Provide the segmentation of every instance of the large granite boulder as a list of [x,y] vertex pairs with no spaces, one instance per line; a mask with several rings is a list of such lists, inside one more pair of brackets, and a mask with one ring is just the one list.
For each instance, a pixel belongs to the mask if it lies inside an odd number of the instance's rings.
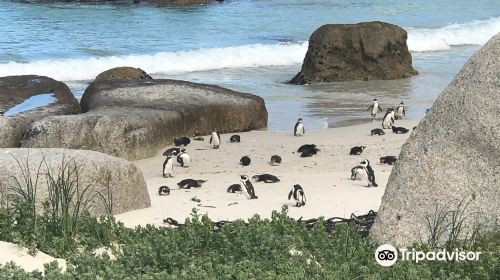
[[120,81],[98,81],[91,84],[86,90],[81,100],[81,107],[85,113],[80,115],[47,117],[31,125],[22,142],[22,147],[58,147],[93,150],[132,160],[150,157],[163,147],[172,143],[173,139],[180,136],[192,136],[196,134],[207,134],[217,128],[220,133],[240,131],[246,131],[266,127],[267,123],[267,113],[263,99],[254,95],[236,92],[217,86],[172,80],[122,80]]
[[25,75],[23,76],[14,76],[0,77],[0,112],[4,113],[0,115],[0,148],[15,147],[19,147],[23,133],[29,123],[47,116],[71,114],[76,114],[81,112],[79,103],[70,90],[65,84],[44,76]]
[[136,80],[147,79],[151,79],[153,78],[143,70],[139,68],[129,67],[117,67],[105,71],[101,73],[96,77],[95,81],[110,80]]
[[[432,108],[418,126],[404,145],[390,176],[378,215],[372,230],[372,236],[382,243],[391,243],[395,245],[407,245],[419,241],[441,242],[450,236],[452,228],[457,228],[460,222],[462,227],[459,238],[465,238],[477,229],[486,230],[499,225],[500,209],[498,202],[500,194],[500,33],[494,37],[468,61],[451,83],[437,99]],[[458,218],[453,227],[453,217]]]
[[46,174],[50,173],[55,177],[63,171],[69,174],[66,181],[79,182],[80,193],[85,187],[90,186],[86,196],[90,202],[92,215],[107,214],[111,209],[113,214],[117,214],[150,206],[150,199],[145,181],[141,172],[135,165],[125,160],[97,152],[82,150],[52,149],[32,149],[14,148],[12,149],[0,149],[0,201],[4,201],[8,194],[15,194],[11,189],[21,187],[26,188],[26,177],[31,177],[34,183],[38,174],[37,195],[37,202],[41,204],[48,196],[48,179]]
[[325,82],[359,80],[382,80],[407,78],[418,73],[412,66],[412,58],[407,46],[407,32],[399,26],[382,22],[366,22],[355,24],[331,24],[323,25],[310,36],[308,49],[301,70],[290,82],[296,84],[304,84],[314,82]]

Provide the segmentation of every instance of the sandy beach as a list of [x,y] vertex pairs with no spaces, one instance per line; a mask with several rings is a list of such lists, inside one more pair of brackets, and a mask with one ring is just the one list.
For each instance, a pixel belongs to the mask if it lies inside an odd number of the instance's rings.
[[[191,167],[183,168],[176,162],[174,168],[174,178],[162,178],[163,152],[169,147],[159,150],[156,156],[134,162],[142,171],[147,183],[152,205],[150,208],[133,211],[117,215],[117,219],[130,227],[147,224],[164,225],[163,219],[170,217],[182,222],[195,207],[200,214],[206,214],[213,220],[224,220],[247,219],[257,214],[264,218],[269,218],[274,210],[280,210],[283,205],[289,205],[289,215],[294,218],[339,217],[348,217],[352,214],[364,214],[370,210],[378,210],[392,166],[379,163],[380,157],[389,155],[398,156],[402,145],[411,134],[395,134],[390,130],[385,130],[386,134],[382,136],[370,136],[371,129],[380,127],[380,120],[376,119],[372,123],[313,131],[307,131],[304,137],[295,137],[292,132],[279,132],[255,131],[240,133],[241,143],[230,143],[229,139],[232,134],[221,134],[222,142],[220,149],[212,149],[209,143],[209,136],[204,136],[204,141],[192,141],[186,148],[192,159]],[[245,192],[232,194],[226,192],[227,186],[240,182],[240,175],[253,175],[267,173],[277,176],[281,181],[273,184],[253,183],[258,199],[249,200]],[[366,188],[366,181],[351,181],[350,176],[351,169],[365,159],[369,160],[375,172],[378,187]],[[293,184],[300,184],[306,193],[307,203],[305,207],[297,208],[293,200],[286,199]],[[318,154],[308,158],[301,158],[296,151],[302,144],[317,144],[321,150]],[[187,178],[208,180],[201,188],[185,190],[178,188],[177,183]],[[362,155],[356,156],[349,155],[350,147],[362,145],[367,147]],[[398,120],[396,124],[410,129],[418,124],[418,120]],[[270,157],[275,154],[279,155],[284,159],[280,166],[269,165]],[[166,184],[172,191],[169,196],[158,196],[158,187]],[[240,158],[246,155],[252,159],[251,164],[246,167],[239,165]],[[202,202],[196,202],[190,200],[195,197]]]

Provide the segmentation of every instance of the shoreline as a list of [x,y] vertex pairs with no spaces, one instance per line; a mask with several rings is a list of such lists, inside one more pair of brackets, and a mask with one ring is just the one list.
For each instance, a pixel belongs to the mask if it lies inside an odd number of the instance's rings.
[[[395,126],[402,126],[411,130],[405,135],[394,134],[389,129],[384,136],[370,136],[371,129],[380,127],[379,118],[372,122],[363,124],[311,131],[302,137],[295,137],[291,132],[254,131],[239,133],[242,143],[229,143],[229,137],[233,134],[223,134],[221,147],[216,151],[209,146],[209,136],[204,136],[204,141],[192,141],[186,148],[192,159],[191,167],[183,168],[176,162],[174,166],[174,178],[163,179],[161,169],[165,157],[161,155],[169,146],[159,150],[154,157],[132,162],[143,172],[151,199],[151,207],[115,215],[116,219],[131,227],[148,224],[163,225],[163,219],[170,217],[182,222],[189,216],[193,208],[198,209],[198,214],[207,214],[213,221],[224,220],[247,219],[257,214],[264,218],[270,218],[273,210],[280,211],[283,205],[288,205],[288,215],[294,218],[348,217],[352,214],[364,214],[371,210],[378,210],[392,166],[378,163],[380,157],[389,155],[398,156],[402,146],[419,120],[398,120]],[[230,184],[240,184],[239,175],[253,175],[267,173],[277,176],[282,181],[272,184],[252,182],[258,199],[254,200],[247,199],[246,192],[233,194],[225,192]],[[366,181],[351,181],[350,170],[364,159],[369,159],[374,170],[379,187],[366,188]],[[300,184],[304,189],[307,199],[306,207],[296,208],[293,200],[287,200],[288,193],[294,184]],[[201,188],[186,190],[177,189],[177,182],[187,178],[208,180]],[[321,150],[318,154],[308,158],[302,158],[295,152],[302,144],[317,144]],[[360,145],[368,146],[361,156],[349,156],[350,147]],[[275,154],[280,155],[283,159],[281,166],[269,166],[269,158]],[[163,185],[168,186],[171,190],[170,196],[158,196],[158,188]],[[248,155],[253,160],[247,168],[239,165],[240,157]],[[195,197],[202,201],[198,203],[190,200]]]

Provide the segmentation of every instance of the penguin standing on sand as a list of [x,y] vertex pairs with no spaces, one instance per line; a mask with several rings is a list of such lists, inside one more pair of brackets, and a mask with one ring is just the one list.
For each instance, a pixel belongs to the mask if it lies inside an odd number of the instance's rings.
[[365,160],[361,162],[359,166],[352,168],[351,173],[351,179],[354,180],[362,180],[362,178],[366,176],[368,183],[367,187],[376,187],[378,186],[375,181],[375,178],[374,171],[370,165],[368,160],[366,158]]
[[299,118],[296,124],[295,123],[294,131],[294,135],[297,136],[303,136],[305,134],[305,130],[302,118]]
[[215,129],[212,133],[209,144],[210,143],[211,145],[212,143],[213,149],[219,149],[219,148],[221,141],[220,135],[217,131],[217,129]]
[[305,194],[303,189],[300,185],[296,184],[292,187],[292,188],[288,195],[288,199],[289,201],[292,197],[295,199],[296,203],[296,207],[298,207],[305,206],[306,202],[306,199]]
[[253,186],[248,176],[244,175],[242,175],[241,177],[240,175],[241,181],[245,187],[249,196],[250,196],[250,199],[255,199],[259,198],[255,195],[255,191]]
[[377,99],[376,98],[373,100],[373,104],[366,110],[369,111],[371,110],[371,115],[374,119],[378,113],[383,111],[379,104]]
[[383,129],[390,129],[394,125],[395,117],[394,107],[389,107],[383,119],[382,124]]
[[173,173],[174,157],[178,154],[176,153],[178,152],[174,151],[173,152],[169,154],[163,164],[163,176],[164,178],[173,177]]
[[189,167],[191,160],[190,156],[189,155],[186,151],[186,149],[182,149],[181,148],[180,153],[177,157],[177,162],[181,164],[181,167]]
[[398,120],[403,118],[404,115],[405,117],[405,106],[403,101],[401,101],[400,105],[397,107],[396,112],[395,119],[399,119]]

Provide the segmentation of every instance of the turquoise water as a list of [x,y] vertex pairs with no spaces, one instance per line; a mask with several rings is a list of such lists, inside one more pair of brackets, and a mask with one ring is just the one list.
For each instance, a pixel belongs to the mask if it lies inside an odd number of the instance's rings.
[[[128,65],[142,68],[155,77],[165,77],[217,84],[231,88],[264,96],[270,115],[269,130],[287,130],[299,116],[303,117],[309,129],[321,128],[347,120],[366,118],[365,110],[376,96],[383,105],[397,105],[402,99],[406,103],[409,117],[420,117],[472,54],[493,35],[500,31],[500,1],[325,1],[267,0],[259,1],[241,0],[229,1],[220,4],[186,7],[159,7],[152,5],[26,4],[7,1],[0,1],[0,76],[24,74],[46,75],[66,82],[77,96],[81,95],[88,82],[101,72],[112,67]],[[325,23],[350,23],[379,20],[397,24],[408,30],[409,36],[408,44],[413,56],[414,66],[421,74],[409,79],[393,81],[350,82],[299,86],[285,84],[298,72],[307,47],[307,39],[316,28]]]

